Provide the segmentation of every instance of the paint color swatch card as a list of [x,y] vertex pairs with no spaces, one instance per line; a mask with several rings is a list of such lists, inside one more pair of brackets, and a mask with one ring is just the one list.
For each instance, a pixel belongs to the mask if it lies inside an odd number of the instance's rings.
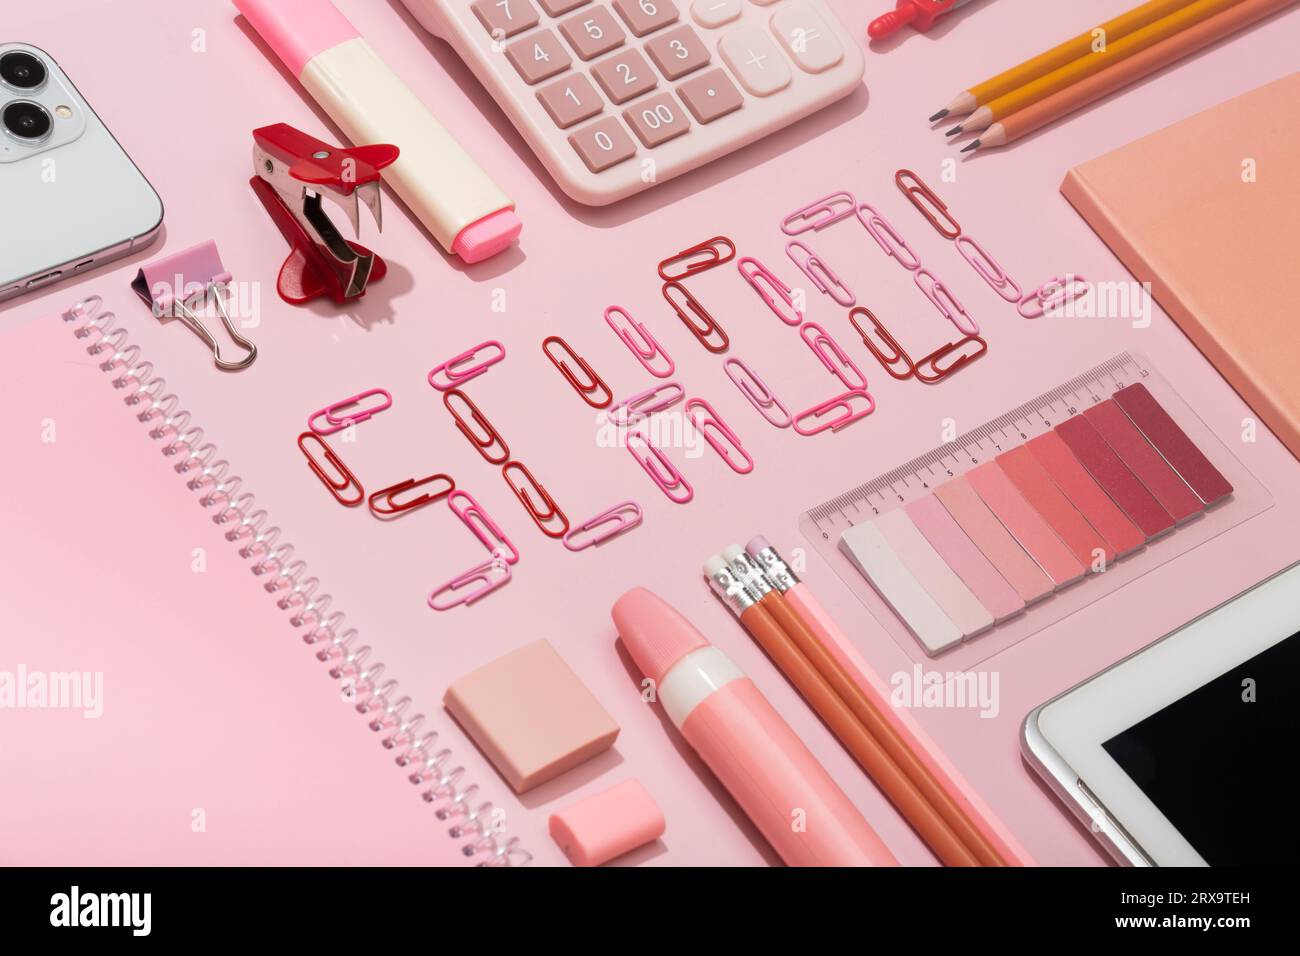
[[1192,414],[1142,357],[1125,353],[943,447],[809,511],[801,520],[806,535],[913,657],[939,657],[961,668],[971,666],[1271,505],[1268,494]]

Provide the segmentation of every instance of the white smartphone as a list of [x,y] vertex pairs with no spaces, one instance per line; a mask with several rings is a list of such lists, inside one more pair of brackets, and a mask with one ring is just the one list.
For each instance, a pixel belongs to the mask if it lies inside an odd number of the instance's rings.
[[1295,865],[1300,858],[1300,822],[1294,792],[1294,762],[1300,734],[1300,566],[1296,564],[1032,711],[1023,726],[1022,749],[1027,761],[1118,862],[1134,865]]
[[157,193],[51,56],[30,44],[0,42],[0,300],[64,279],[149,245],[158,235],[163,219],[163,205]]

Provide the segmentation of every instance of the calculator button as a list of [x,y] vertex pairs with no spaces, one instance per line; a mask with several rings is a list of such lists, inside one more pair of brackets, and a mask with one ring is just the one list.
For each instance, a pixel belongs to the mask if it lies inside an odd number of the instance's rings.
[[682,83],[677,89],[678,94],[699,123],[707,124],[739,108],[742,104],[741,94],[722,69],[715,69]]
[[593,173],[598,173],[633,156],[636,151],[633,141],[616,117],[610,116],[570,135],[568,139],[584,162]]
[[741,14],[741,8],[739,0],[694,0],[691,9],[692,18],[703,27],[714,28],[737,19]]
[[591,1],[589,0],[539,0],[540,4],[545,12],[552,17],[556,17],[575,9]]
[[616,104],[621,104],[654,88],[657,84],[656,75],[650,65],[638,50],[629,48],[601,61],[592,67],[592,74],[611,101]]
[[839,63],[843,56],[841,45],[816,11],[806,3],[796,2],[785,6],[771,18],[771,27],[784,47],[800,68],[809,73],[820,73]]
[[791,71],[785,58],[765,31],[751,27],[743,27],[734,30],[723,36],[719,44],[719,50],[721,57],[747,91],[758,96],[768,96],[788,86],[791,80]]
[[539,100],[557,126],[563,129],[594,116],[603,110],[603,102],[596,90],[586,76],[580,73],[575,73],[538,90],[537,95]]
[[588,61],[623,44],[626,35],[607,8],[598,6],[574,16],[560,23],[560,31],[582,60]]
[[494,37],[507,38],[534,26],[540,21],[537,10],[529,0],[475,0],[471,7],[487,31]]
[[678,20],[678,11],[670,0],[613,0],[613,6],[635,36],[641,37]]
[[687,132],[691,125],[682,108],[669,93],[665,92],[652,97],[624,111],[623,116],[641,141],[647,147],[652,148]]
[[533,85],[567,70],[572,61],[569,55],[553,32],[545,29],[507,45],[505,55],[528,85]]
[[695,31],[690,26],[682,25],[645,43],[645,50],[662,73],[670,80],[675,80],[706,65],[710,59],[709,52]]

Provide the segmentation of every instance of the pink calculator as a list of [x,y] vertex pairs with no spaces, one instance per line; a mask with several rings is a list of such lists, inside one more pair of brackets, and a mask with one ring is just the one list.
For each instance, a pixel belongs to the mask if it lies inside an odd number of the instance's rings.
[[862,50],[822,0],[402,0],[425,28],[450,43],[492,94],[567,195],[587,205],[606,205],[676,176],[756,140],[855,91],[865,70]]

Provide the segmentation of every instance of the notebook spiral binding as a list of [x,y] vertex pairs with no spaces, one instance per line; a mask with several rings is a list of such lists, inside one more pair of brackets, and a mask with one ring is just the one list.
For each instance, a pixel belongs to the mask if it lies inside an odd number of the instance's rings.
[[533,857],[503,829],[503,814],[489,802],[476,803],[477,785],[463,783],[464,767],[454,766],[452,750],[437,745],[438,732],[424,729],[424,715],[409,713],[414,703],[385,672],[355,628],[345,626],[345,614],[331,608],[333,601],[287,541],[238,478],[182,405],[122,326],[114,326],[115,313],[103,309],[102,297],[90,295],[62,314],[64,322],[75,323],[74,336],[87,341],[87,353],[100,357],[99,370],[113,374],[112,385],[125,393],[124,404],[137,409],[136,419],[149,426],[148,437],[162,443],[162,454],[178,459],[174,467],[218,525],[228,526],[225,535],[272,595],[292,626],[302,629],[303,640],[316,648],[315,655],[375,733],[382,734],[381,745],[396,752],[395,763],[408,771],[409,782],[423,786],[422,799],[434,805],[435,818],[447,825],[450,838],[464,841],[461,852],[481,866],[525,866]]

